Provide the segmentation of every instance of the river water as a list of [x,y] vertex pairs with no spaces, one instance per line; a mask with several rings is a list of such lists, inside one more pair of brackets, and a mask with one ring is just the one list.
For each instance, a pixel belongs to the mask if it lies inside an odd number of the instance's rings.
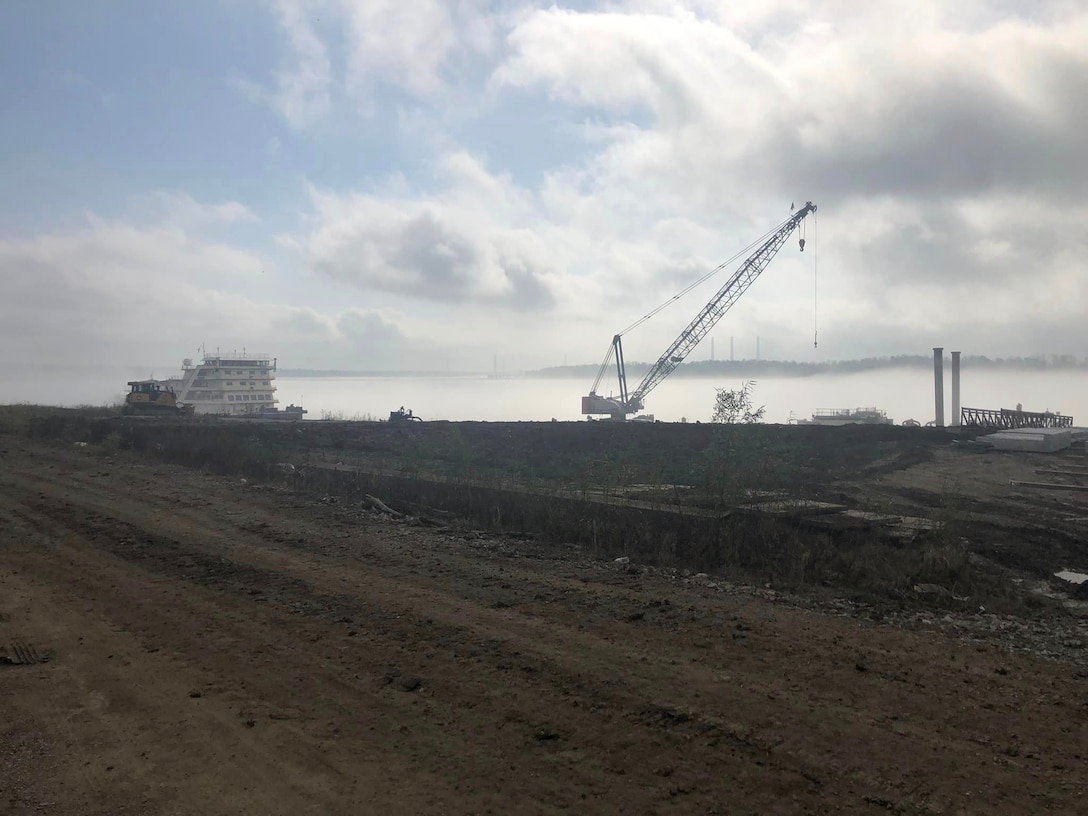
[[[282,377],[277,380],[280,405],[301,404],[308,409],[307,419],[335,418],[383,418],[402,405],[425,419],[505,421],[581,420],[580,399],[592,383],[580,380],[532,378],[494,379],[482,376],[426,378],[403,376],[352,378]],[[934,417],[933,379],[932,370],[896,368],[846,375],[819,375],[795,378],[759,378],[752,393],[756,405],[766,405],[766,421],[784,423],[793,418],[807,418],[816,410],[867,407],[882,408],[897,424],[909,418],[925,423]],[[962,375],[962,405],[983,408],[1015,407],[1018,402],[1031,411],[1049,410],[1072,415],[1078,424],[1088,425],[1088,372],[1042,372],[964,368]],[[0,403],[29,402],[62,405],[118,403],[123,397],[126,379],[146,375],[123,370],[49,372],[25,369],[0,375]],[[662,421],[708,421],[712,415],[716,388],[738,388],[742,380],[725,378],[696,379],[674,376],[663,383],[646,398],[646,411]],[[946,420],[950,419],[950,383],[946,369],[945,402]]]
[[[327,416],[383,418],[402,405],[425,419],[505,421],[580,420],[580,399],[592,383],[576,380],[528,378],[490,379],[485,377],[424,379],[402,377],[372,378],[279,378],[280,404],[302,403],[312,419]],[[819,409],[879,407],[898,423],[910,418],[924,423],[934,418],[933,373],[926,369],[889,369],[867,373],[756,380],[753,393],[754,404],[766,406],[766,421],[784,423],[793,418],[806,418]],[[989,370],[975,373],[964,371],[961,376],[961,404],[981,408],[1013,408],[1020,402],[1025,410],[1049,410],[1072,415],[1079,424],[1088,424],[1088,372],[1062,373]],[[646,398],[646,411],[662,421],[709,421],[713,411],[716,388],[739,388],[742,380],[681,378],[673,377],[661,384]],[[945,386],[946,422],[950,419],[951,388],[948,380]]]

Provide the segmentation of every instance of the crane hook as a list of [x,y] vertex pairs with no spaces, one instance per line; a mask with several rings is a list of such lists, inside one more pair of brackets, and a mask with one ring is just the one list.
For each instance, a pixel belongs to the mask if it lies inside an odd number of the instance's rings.
[[799,242],[800,251],[803,252],[806,244],[805,238],[801,238],[800,237]]

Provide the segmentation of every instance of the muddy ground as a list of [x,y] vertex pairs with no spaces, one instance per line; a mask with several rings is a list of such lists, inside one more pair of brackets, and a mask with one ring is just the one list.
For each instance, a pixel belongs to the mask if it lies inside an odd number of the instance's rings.
[[[733,450],[790,456],[812,497],[864,512],[928,519],[938,526],[907,539],[873,527],[804,540],[836,548],[869,537],[885,549],[856,550],[866,558],[920,548],[935,555],[962,548],[976,588],[1002,577],[1016,590],[1001,614],[948,584],[913,585],[880,601],[839,579],[791,586],[737,570],[698,574],[680,564],[622,561],[574,536],[548,536],[389,500],[397,515],[382,513],[359,492],[318,490],[277,466],[364,465],[454,471],[478,460],[480,438],[490,440],[491,476],[522,461],[521,479],[569,461],[636,467],[624,452],[649,447],[662,482],[675,480],[715,443],[710,429],[694,427],[595,451],[588,424],[557,431],[544,426],[457,427],[403,433],[314,424],[243,432],[251,461],[231,465],[212,454],[230,447],[216,429],[137,431],[62,424],[32,433],[11,424],[0,448],[0,811],[25,814],[308,813],[721,813],[1079,813],[1088,809],[1088,632],[1081,603],[1046,576],[1083,558],[1084,492],[1011,487],[1010,480],[1047,480],[1037,470],[1077,472],[1078,460],[975,453],[937,435],[775,439],[732,441]],[[174,463],[183,433],[209,446],[202,462]],[[799,480],[759,471],[769,490]],[[625,486],[642,484],[646,473],[630,471]],[[28,647],[47,661],[24,664]]]

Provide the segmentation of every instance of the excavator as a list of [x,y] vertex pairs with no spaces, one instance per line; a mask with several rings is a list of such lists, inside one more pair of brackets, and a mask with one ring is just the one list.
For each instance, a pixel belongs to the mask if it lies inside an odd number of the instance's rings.
[[[628,415],[643,410],[645,397],[682,363],[691,351],[705,338],[724,315],[760,275],[791,235],[817,207],[809,200],[803,207],[792,211],[790,217],[762,237],[758,246],[654,364],[639,385],[632,391],[628,390],[622,342],[622,336],[671,303],[674,298],[651,312],[614,337],[589,394],[581,398],[581,413],[588,416],[605,414],[618,421],[625,421]],[[598,389],[613,359],[616,363],[619,392],[617,396],[604,397],[598,394]],[[685,292],[725,268],[727,261],[691,286]],[[805,247],[805,237],[801,237],[799,243],[802,253]]]
[[170,388],[163,388],[161,384],[154,380],[128,381],[130,391],[126,396],[122,409],[122,413],[128,415],[140,414],[145,415],[176,415],[193,414],[195,406],[191,404],[185,405],[178,403],[174,390]]

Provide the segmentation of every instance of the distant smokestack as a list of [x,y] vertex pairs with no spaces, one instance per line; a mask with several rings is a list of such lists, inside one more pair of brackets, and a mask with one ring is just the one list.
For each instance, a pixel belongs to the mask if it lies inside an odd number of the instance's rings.
[[960,384],[960,358],[961,352],[954,350],[951,354],[951,391],[952,409],[951,424],[954,427],[960,427],[961,421]]
[[935,425],[938,427],[944,427],[944,404],[943,381],[943,347],[933,347],[935,395]]

